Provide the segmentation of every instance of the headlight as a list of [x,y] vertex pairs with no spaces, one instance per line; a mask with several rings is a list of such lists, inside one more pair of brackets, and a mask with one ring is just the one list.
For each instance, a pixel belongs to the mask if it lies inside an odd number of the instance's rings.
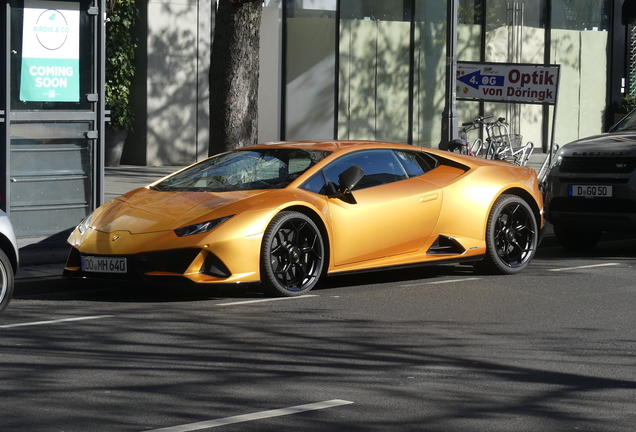
[[563,158],[563,156],[558,155],[557,154],[552,162],[552,167],[558,167],[561,165]]
[[203,233],[207,232],[234,216],[234,215],[224,217],[192,225],[180,228],[174,230],[175,234],[180,237]]
[[90,226],[92,219],[93,214],[91,212],[91,214],[84,218],[77,227],[77,228],[81,234],[85,234],[84,233]]

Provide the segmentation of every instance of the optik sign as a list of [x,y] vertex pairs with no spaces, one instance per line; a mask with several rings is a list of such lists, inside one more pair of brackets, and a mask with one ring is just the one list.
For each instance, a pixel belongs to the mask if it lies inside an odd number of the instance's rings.
[[550,66],[522,64],[492,63],[478,63],[458,62],[456,82],[457,98],[513,102],[555,104],[557,96],[559,79],[559,66],[555,65]]
[[24,7],[22,59],[20,97],[21,101],[44,102],[79,102],[79,3],[30,0],[24,0]]

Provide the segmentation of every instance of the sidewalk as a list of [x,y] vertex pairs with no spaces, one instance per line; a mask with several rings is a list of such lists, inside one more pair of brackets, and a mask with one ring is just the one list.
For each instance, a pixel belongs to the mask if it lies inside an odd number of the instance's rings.
[[[127,192],[136,188],[145,186],[181,168],[177,166],[147,167],[140,166],[122,166],[105,168],[105,177],[104,181],[105,189],[105,201],[108,201]],[[61,250],[51,254],[49,260],[45,259],[43,264],[25,265],[19,268],[16,277],[16,284],[20,285],[34,281],[60,278],[64,265],[65,257],[69,250]],[[531,155],[528,166],[539,171],[547,155],[542,152]],[[15,292],[20,291],[18,285]]]

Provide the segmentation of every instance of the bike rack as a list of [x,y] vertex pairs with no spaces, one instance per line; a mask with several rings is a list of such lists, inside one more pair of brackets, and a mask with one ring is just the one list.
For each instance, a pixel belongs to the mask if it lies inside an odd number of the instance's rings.
[[547,152],[546,157],[537,175],[541,189],[544,190],[545,185],[545,181],[549,172],[555,163],[555,157],[557,152],[559,148],[559,145],[555,143],[552,150],[552,154],[548,153]]

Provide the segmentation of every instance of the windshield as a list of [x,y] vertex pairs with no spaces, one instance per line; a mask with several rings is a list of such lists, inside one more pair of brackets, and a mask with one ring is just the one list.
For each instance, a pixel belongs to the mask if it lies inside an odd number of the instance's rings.
[[636,111],[633,111],[625,117],[617,124],[609,132],[628,131],[636,131]]
[[284,188],[309,168],[331,153],[327,151],[300,149],[253,149],[251,150],[239,150],[221,154],[206,160],[172,176],[154,186],[154,190],[167,191],[194,191],[225,192],[241,190],[274,189]]

